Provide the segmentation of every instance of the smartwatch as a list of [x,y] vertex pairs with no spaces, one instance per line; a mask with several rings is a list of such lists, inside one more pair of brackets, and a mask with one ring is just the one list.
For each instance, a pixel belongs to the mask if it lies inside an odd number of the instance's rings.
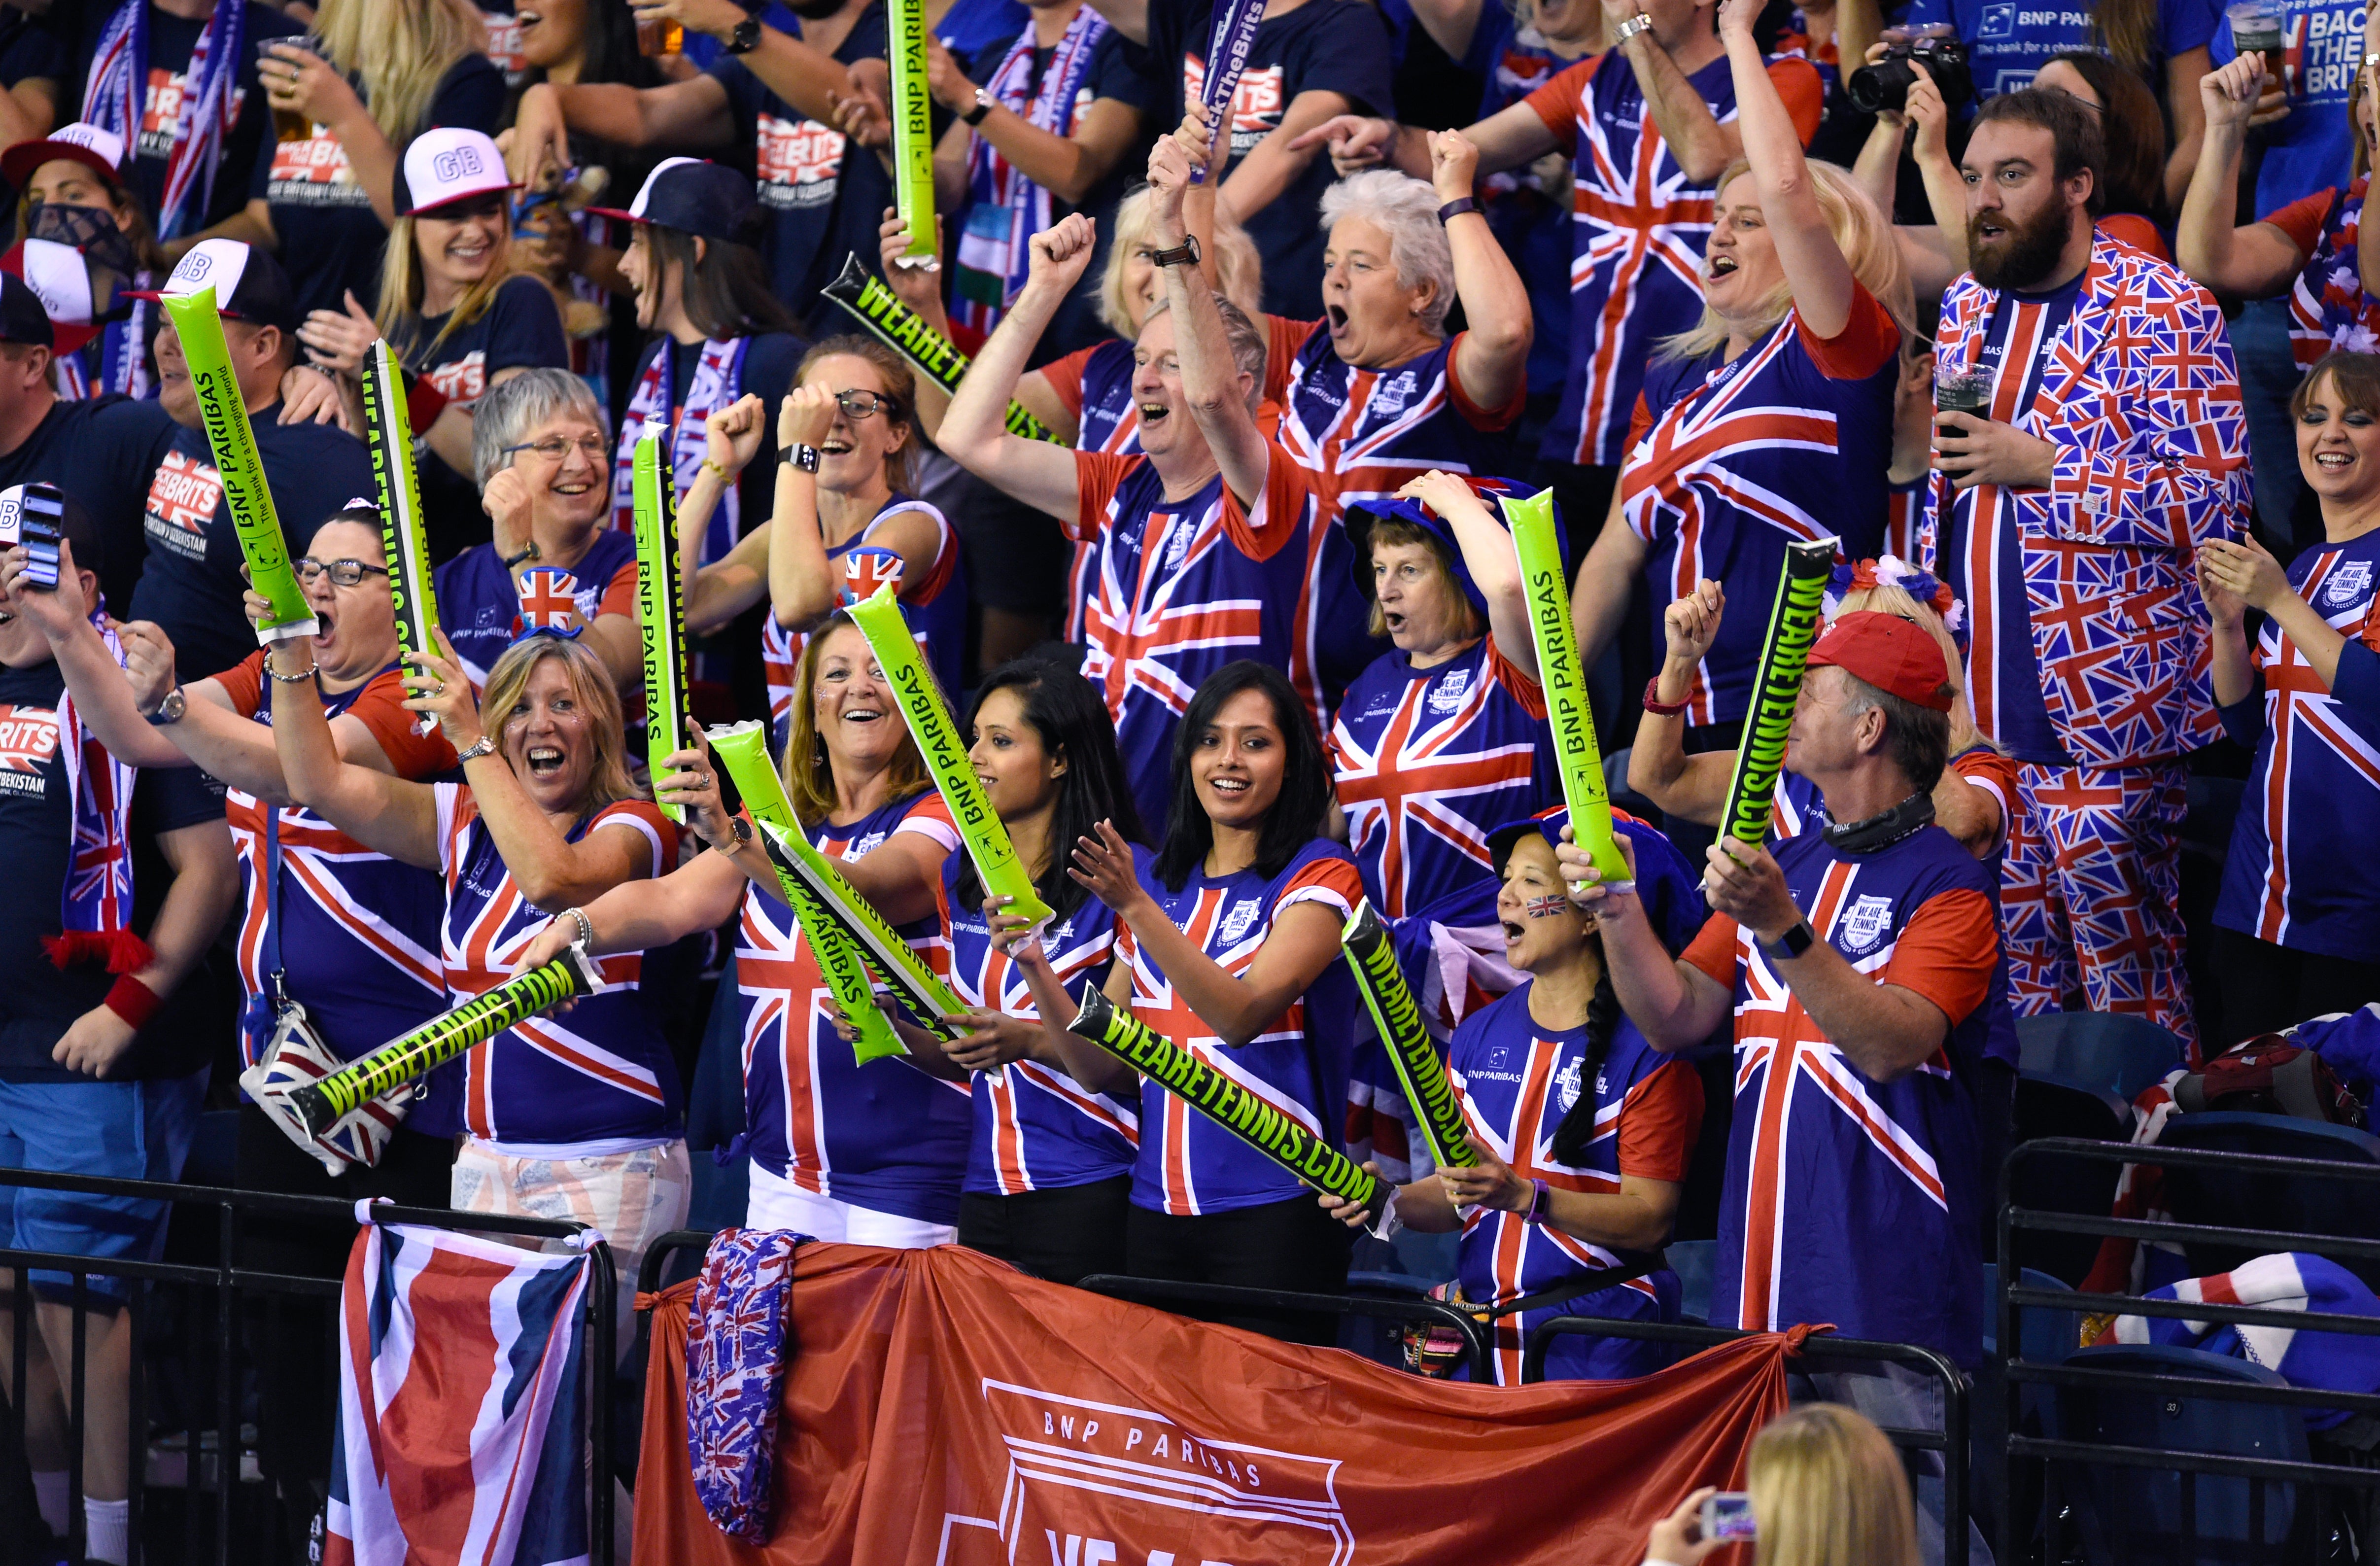
[[186,715],[187,700],[184,687],[177,684],[164,698],[155,710],[146,716],[146,720],[152,726],[164,727],[179,722]]
[[1451,222],[1453,217],[1468,213],[1476,213],[1481,211],[1475,198],[1465,196],[1448,202],[1439,208],[1438,216],[1442,226]]
[[743,55],[756,48],[760,38],[762,26],[759,17],[747,17],[734,28],[723,44],[724,52],[732,55]]
[[820,459],[818,449],[807,444],[798,444],[785,448],[781,454],[781,462],[791,464],[807,473],[815,474],[819,471]]
[[1544,1224],[1549,1217],[1550,1186],[1544,1179],[1536,1179],[1532,1182],[1534,1188],[1531,1203],[1522,1215],[1524,1224],[1535,1226]]
[[996,106],[997,101],[981,86],[977,86],[974,91],[974,101],[970,107],[960,112],[957,117],[964,123],[971,127],[979,126],[992,107]]
[[1761,940],[1757,942],[1763,953],[1772,960],[1789,960],[1802,956],[1815,943],[1815,932],[1805,918],[1799,920],[1774,942]]
[[1161,268],[1184,264],[1198,265],[1203,256],[1195,235],[1186,235],[1181,247],[1151,252],[1150,259],[1152,264]]

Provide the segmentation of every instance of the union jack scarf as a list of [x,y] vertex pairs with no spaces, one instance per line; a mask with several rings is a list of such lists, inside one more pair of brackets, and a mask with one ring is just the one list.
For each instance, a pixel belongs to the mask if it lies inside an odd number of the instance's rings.
[[[168,240],[202,226],[222,148],[238,117],[237,78],[244,40],[244,0],[216,0],[213,14],[199,34],[189,60],[159,204],[157,234]],[[149,88],[147,0],[121,0],[101,35],[87,78],[84,119],[121,137],[127,148],[138,148]],[[200,193],[195,212],[189,200],[194,187]]]
[[[667,431],[675,492],[682,495],[692,483],[707,453],[706,419],[731,407],[741,395],[741,374],[749,337],[705,341],[688,390]],[[633,533],[633,464],[636,443],[646,432],[661,433],[663,421],[672,419],[671,344],[664,339],[641,374],[622,421],[614,465],[614,527]],[[725,556],[740,536],[738,486],[727,485],[705,531],[698,564],[709,564]]]
[[[969,165],[971,207],[959,245],[953,290],[953,331],[962,350],[976,352],[1022,288],[1029,270],[1029,240],[1054,222],[1049,191],[1017,171],[986,139],[973,140]],[[1110,25],[1087,3],[1070,22],[1035,91],[1032,77],[1037,37],[1028,24],[1013,44],[985,89],[1002,105],[1038,127],[1062,137],[1072,136],[1079,95],[1097,48]]]
[[[70,802],[73,853],[62,894],[62,934],[42,940],[52,964],[62,969],[76,962],[102,960],[112,974],[133,973],[150,962],[152,950],[129,927],[134,904],[129,823],[135,770],[113,758],[95,737],[85,734],[70,693],[61,695],[56,713],[58,740]],[[125,659],[121,644],[103,615],[94,613],[91,621],[119,667]]]
[[2313,250],[2294,285],[2291,300],[2293,354],[2301,369],[2307,369],[2333,349],[2362,353],[2380,350],[2380,300],[2364,292],[2359,265],[2360,221],[2371,177],[2367,175],[2355,180],[2337,200]]
[[790,1286],[796,1250],[807,1236],[782,1230],[732,1229],[718,1233],[710,1245],[688,1320],[686,1360],[687,1439],[691,1470],[704,1510],[723,1533],[755,1546],[766,1543],[770,1534],[778,1411],[786,1353]]

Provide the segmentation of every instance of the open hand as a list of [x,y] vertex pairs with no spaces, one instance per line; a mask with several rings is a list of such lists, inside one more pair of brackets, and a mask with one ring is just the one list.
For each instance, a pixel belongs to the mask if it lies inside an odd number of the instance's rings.
[[1108,819],[1099,821],[1094,834],[1079,837],[1068,874],[1122,918],[1147,895],[1137,879],[1131,846]]
[[433,628],[439,651],[407,653],[407,662],[419,665],[415,672],[405,674],[402,682],[410,694],[403,704],[408,710],[431,716],[447,740],[457,751],[468,748],[483,737],[479,709],[469,679],[443,628]]
[[381,334],[378,325],[351,290],[346,293],[344,311],[313,310],[296,334],[313,364],[344,375],[358,375],[364,356]]
[[[2214,540],[2199,550],[2198,562],[2202,585],[2269,616],[2285,599],[2294,595],[2282,564],[2250,534],[2238,541]],[[2210,596],[2210,612],[2216,607]]]

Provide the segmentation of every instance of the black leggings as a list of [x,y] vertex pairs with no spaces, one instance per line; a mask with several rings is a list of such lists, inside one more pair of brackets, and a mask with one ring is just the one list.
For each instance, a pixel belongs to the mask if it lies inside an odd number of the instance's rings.
[[2209,1057],[2264,1033],[2277,1032],[2315,1016],[2351,1010],[2380,999],[2380,963],[2328,956],[2274,944],[2238,931],[2218,927],[2215,931],[2217,977],[2221,1002],[2219,1031],[2204,1039]]
[[[1278,1202],[1201,1216],[1172,1216],[1132,1206],[1125,1227],[1127,1271],[1135,1277],[1323,1293],[1343,1294],[1353,1245],[1353,1232],[1322,1211],[1312,1195],[1304,1195]],[[1305,1313],[1253,1312],[1160,1301],[1161,1306],[1194,1317],[1247,1329],[1288,1341],[1330,1345],[1337,1341],[1337,1317]]]
[[1126,1268],[1125,1228],[1131,1176],[1121,1175],[1082,1185],[1038,1190],[1007,1196],[974,1193],[962,1194],[958,1227],[958,1244],[1009,1262],[1039,1278],[1071,1285],[1088,1275],[1123,1273]]

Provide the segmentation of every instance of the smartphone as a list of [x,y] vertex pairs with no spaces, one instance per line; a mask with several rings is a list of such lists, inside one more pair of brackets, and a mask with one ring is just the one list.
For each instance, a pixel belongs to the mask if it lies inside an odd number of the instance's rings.
[[27,564],[20,579],[25,588],[34,590],[54,591],[58,584],[59,556],[64,494],[55,486],[42,483],[24,485],[18,521],[18,544],[26,551]]
[[1700,1512],[1700,1533],[1703,1540],[1717,1543],[1752,1541],[1757,1537],[1756,1524],[1748,1494],[1742,1492],[1721,1492],[1706,1499]]

